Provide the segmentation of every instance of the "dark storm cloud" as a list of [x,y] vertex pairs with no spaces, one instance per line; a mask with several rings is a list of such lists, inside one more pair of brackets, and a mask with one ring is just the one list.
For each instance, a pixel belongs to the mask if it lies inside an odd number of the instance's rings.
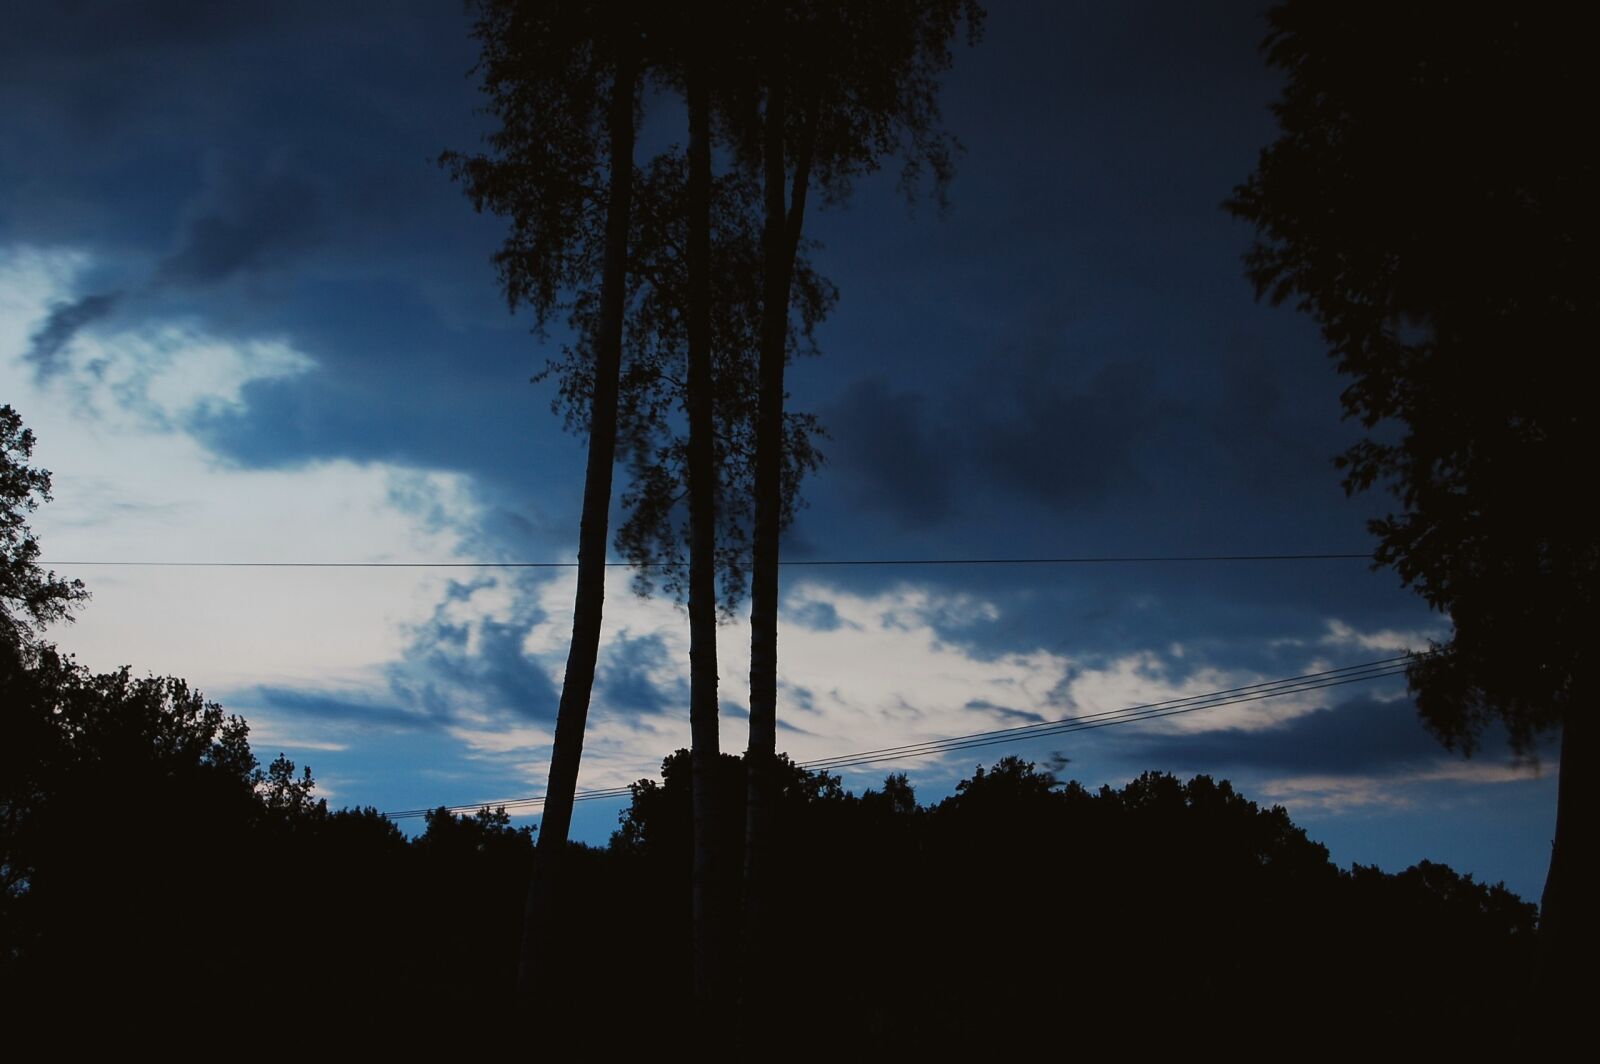
[[[794,723],[793,718],[799,713],[815,716],[822,712],[817,709],[815,692],[809,687],[781,679],[778,683],[778,715],[775,723],[780,732],[811,737],[816,733]],[[741,716],[748,719],[748,711],[741,706]]]
[[280,162],[261,169],[235,162],[214,162],[207,194],[188,212],[177,249],[157,266],[156,285],[201,286],[217,284],[238,274],[285,265],[293,256],[318,244],[325,235],[327,223],[323,194],[311,180]]
[[[279,94],[327,63],[343,63],[355,80],[372,46],[386,46],[393,52],[416,33],[458,29],[464,25],[463,6],[422,0],[395,0],[384,5],[382,18],[375,19],[370,5],[319,0],[281,0],[269,3],[217,3],[212,0],[149,0],[134,5],[119,0],[76,0],[70,3],[14,5],[6,14],[6,34],[0,35],[1,91],[13,91],[18,104],[46,111],[62,137],[84,137],[84,146],[109,154],[120,153],[123,139],[171,133],[175,116],[213,113],[251,103],[238,95],[242,83]],[[274,62],[293,52],[300,64],[292,71]],[[274,78],[258,86],[253,81],[270,72]]]
[[811,630],[821,632],[828,632],[836,630],[842,626],[843,622],[836,608],[829,602],[814,600],[800,603],[785,609],[783,619],[785,623],[792,623]]
[[76,301],[54,305],[44,324],[30,338],[30,346],[24,357],[41,376],[48,376],[59,368],[56,357],[82,329],[110,315],[121,301],[122,291],[111,291],[84,296]]
[[468,628],[435,620],[418,632],[407,661],[392,672],[393,685],[431,713],[453,714],[452,707],[458,700],[487,701],[487,708],[527,719],[541,721],[554,719],[559,694],[538,661],[523,652],[522,645],[533,623],[508,623],[490,620],[478,622],[476,651],[468,650]]
[[510,619],[453,620],[456,604],[469,602],[476,592],[495,587],[501,580],[487,578],[469,583],[452,582],[431,618],[411,631],[411,640],[401,659],[386,669],[391,689],[399,700],[441,719],[456,720],[462,706],[471,706],[495,714],[542,722],[554,719],[560,695],[539,660],[522,649],[529,632],[545,619],[537,604],[538,577],[521,577],[504,581],[512,589],[513,603]]
[[849,479],[861,504],[895,518],[901,525],[925,530],[956,519],[980,519],[997,492],[1053,509],[1098,508],[1112,499],[1136,496],[1148,486],[1140,464],[1141,429],[1162,416],[1170,417],[1150,368],[1123,360],[1098,367],[1081,380],[1073,380],[1078,363],[1037,354],[1021,357],[996,356],[961,384],[933,399],[912,390],[893,389],[882,377],[859,378],[824,415],[834,442],[829,449],[830,469]]
[[[960,161],[947,218],[924,213],[900,228],[882,223],[899,205],[863,182],[850,211],[817,211],[815,230],[828,246],[816,261],[843,293],[817,362],[796,364],[797,394],[818,408],[834,437],[794,536],[821,554],[892,557],[1253,553],[1363,549],[1366,517],[1384,500],[1347,500],[1331,462],[1355,434],[1340,420],[1339,383],[1312,325],[1256,305],[1239,263],[1250,235],[1218,207],[1271,134],[1274,82],[1256,50],[1265,28],[1258,5],[993,5],[985,44],[956,58],[944,113],[970,149]],[[964,646],[1119,651],[1144,645],[1318,637],[1326,619],[1415,616],[1357,563],[1334,567],[1222,568],[819,570],[809,576],[870,593],[909,578],[996,601],[1003,620],[953,636]]]
[[943,518],[951,506],[952,491],[946,458],[951,442],[939,437],[944,427],[927,414],[928,401],[913,392],[892,391],[884,378],[868,375],[847,388],[826,413],[825,423],[834,442],[829,446],[830,464],[851,480],[856,494],[870,507],[887,512],[906,525],[927,526]]
[[964,704],[965,709],[984,712],[1018,724],[1040,723],[1048,719],[1037,712],[1020,710],[1004,706],[982,699],[973,699]]
[[317,720],[379,727],[389,730],[435,729],[448,722],[435,716],[411,712],[391,704],[370,702],[310,689],[263,685],[241,693],[234,697],[242,704],[258,704],[274,711]]
[[26,65],[30,56],[40,66],[67,56],[101,58],[118,52],[142,54],[154,49],[176,52],[209,48],[227,40],[260,33],[310,15],[319,5],[297,2],[218,4],[208,0],[159,0],[133,5],[117,0],[75,0],[71,3],[22,6],[8,14],[9,46],[0,44],[0,54],[13,62]]
[[1121,736],[1117,745],[1153,765],[1242,768],[1313,774],[1368,774],[1429,762],[1448,755],[1442,746],[1425,730],[1410,699],[1384,700],[1363,696],[1342,701],[1268,729],[1253,731],[1222,731],[1176,736]]
[[687,687],[676,677],[664,686],[657,683],[651,673],[671,669],[674,665],[663,638],[657,634],[634,636],[623,633],[609,640],[604,651],[596,685],[597,700],[612,709],[628,715],[682,712],[687,706]]
[[289,265],[295,255],[315,246],[326,233],[326,216],[322,195],[312,181],[278,164],[260,168],[214,162],[208,189],[187,213],[176,250],[158,264],[150,280],[132,287],[94,293],[53,306],[44,324],[32,334],[25,357],[43,377],[59,369],[57,357],[80,331],[106,318],[129,301],[173,290],[216,286],[238,275]]
[[916,382],[897,387],[879,375],[857,378],[823,414],[832,436],[828,472],[848,481],[852,500],[905,526],[925,530],[991,519],[995,502],[1025,503],[1041,512],[1129,519],[1182,506],[1231,505],[1236,509],[1295,496],[1328,507],[1345,502],[1332,460],[1355,436],[1329,400],[1330,381],[1319,375],[1309,385],[1288,360],[1268,358],[1261,341],[1217,340],[1203,376],[1173,358],[1105,358],[1105,351],[1037,337],[986,357],[980,367],[929,395]]
[[[482,537],[483,554],[539,558],[568,550],[579,493],[565,490],[584,459],[581,447],[545,412],[551,395],[527,383],[543,356],[521,321],[507,314],[489,258],[504,233],[500,219],[479,216],[434,161],[443,148],[475,149],[481,129],[469,17],[461,4],[431,0],[385,4],[381,12],[360,3],[194,4],[158,2],[30,5],[19,10],[0,38],[0,141],[29,146],[0,163],[0,242],[84,251],[92,271],[75,295],[121,290],[118,322],[182,320],[221,340],[282,339],[317,363],[312,379],[251,382],[240,405],[206,411],[186,426],[223,460],[244,468],[287,468],[330,459],[389,462],[470,473],[498,516]],[[64,306],[35,339],[40,362],[63,347],[103,304]]]
[[1126,496],[1142,491],[1146,485],[1136,457],[1141,435],[1133,429],[1160,417],[1159,403],[1148,367],[1122,360],[1099,367],[1085,381],[1064,380],[1048,358],[1034,356],[1012,362],[1003,381],[969,393],[966,430],[958,435],[970,449],[966,456],[976,480],[1007,485],[1015,491],[1060,508],[1097,506],[1114,496]]
[[[36,244],[116,251],[124,262],[157,260],[163,282],[204,284],[315,252],[349,272],[402,274],[412,285],[426,279],[435,307],[477,316],[497,303],[482,237],[490,222],[477,219],[433,161],[444,147],[473,147],[480,127],[473,81],[465,76],[476,55],[464,6],[423,0],[385,4],[381,13],[359,3],[193,4],[159,0],[146,4],[97,3],[28,5],[10,18],[0,39],[0,140],[29,145],[1,171],[0,231]],[[465,252],[454,270],[417,268]],[[307,308],[278,307],[277,330]]]

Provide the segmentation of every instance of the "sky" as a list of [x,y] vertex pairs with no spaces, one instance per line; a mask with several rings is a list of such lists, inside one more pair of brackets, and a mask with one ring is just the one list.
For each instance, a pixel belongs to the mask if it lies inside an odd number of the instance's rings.
[[[554,387],[530,382],[564,338],[509,310],[489,260],[507,231],[503,219],[479,214],[436,161],[442,150],[478,150],[486,130],[468,14],[458,2],[122,3],[87,1],[19,8],[0,45],[0,394],[33,430],[56,497],[32,517],[48,565],[88,583],[93,599],[51,637],[90,667],[180,676],[248,721],[256,754],[309,764],[329,803],[395,810],[523,797],[541,792],[571,626],[571,569],[145,567],[84,562],[496,562],[573,560],[586,450],[550,411]],[[1380,491],[1347,498],[1331,460],[1362,433],[1340,417],[1341,383],[1310,320],[1257,302],[1240,265],[1252,233],[1220,207],[1274,133],[1259,3],[994,3],[980,44],[959,48],[941,93],[945,127],[964,143],[946,209],[901,195],[893,163],[806,219],[815,264],[841,291],[811,357],[790,369],[791,407],[821,418],[826,459],[783,546],[789,560],[1363,553],[1373,546],[1364,524],[1392,506]],[[1448,635],[1448,624],[1388,572],[1358,560],[1022,566],[804,566],[784,570],[780,638],[779,744],[799,761],[1134,706],[1386,658]],[[987,749],[844,770],[855,791],[906,770],[923,802],[945,795],[978,764],[1015,752],[1095,787],[1154,770],[1228,778],[1257,802],[1281,805],[1343,865],[1438,861],[1537,899],[1556,811],[1554,753],[1516,762],[1497,735],[1470,759],[1445,750],[1421,727],[1401,679],[1386,679]],[[687,615],[673,600],[639,598],[613,569],[580,788],[611,788],[651,774],[687,740]],[[750,632],[742,614],[719,630],[723,748],[744,748]],[[650,98],[638,160],[684,137],[670,102]],[[603,844],[621,805],[579,803],[574,837]]]

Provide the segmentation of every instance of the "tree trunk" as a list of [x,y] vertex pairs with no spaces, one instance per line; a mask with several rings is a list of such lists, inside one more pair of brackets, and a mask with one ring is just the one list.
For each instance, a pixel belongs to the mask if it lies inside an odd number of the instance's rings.
[[527,1005],[551,993],[557,964],[551,953],[562,905],[559,890],[599,646],[603,607],[608,524],[617,430],[617,414],[633,167],[633,110],[637,73],[636,58],[625,45],[620,51],[609,107],[610,170],[598,335],[594,339],[595,370],[586,475],[581,518],[573,631],[558,713],[533,875],[528,892],[519,969],[519,992]]
[[784,369],[788,319],[788,274],[785,261],[785,99],[782,68],[773,70],[767,96],[764,135],[764,196],[765,200],[763,314],[758,374],[754,528],[751,585],[750,733],[746,759],[747,789],[743,913],[747,981],[745,989],[746,1002],[758,1007],[764,999],[764,967],[769,919],[769,874],[773,761],[775,757],[779,533],[780,535]]
[[689,114],[687,372],[688,472],[690,530],[689,582],[691,755],[693,807],[692,920],[693,994],[704,1017],[713,1022],[725,998],[728,935],[723,867],[724,840],[719,838],[717,779],[719,766],[717,628],[715,572],[715,468],[710,321],[710,194],[711,175],[708,95],[702,59],[695,57],[689,62],[687,91]]
[[780,538],[782,522],[782,482],[785,460],[784,406],[789,310],[793,271],[804,214],[819,103],[815,94],[809,102],[806,125],[796,152],[792,189],[786,202],[785,185],[787,174],[785,139],[788,118],[784,68],[781,57],[772,63],[763,135],[765,220],[763,238],[764,280],[756,440],[755,505],[751,592],[750,740],[746,756],[747,785],[743,923],[746,975],[745,1000],[758,1024],[766,1007],[767,966],[771,958],[770,870],[776,750],[776,703]]
[[1539,978],[1543,1003],[1553,1017],[1571,1016],[1570,1007],[1588,1004],[1580,1000],[1590,995],[1585,979],[1592,979],[1595,940],[1591,901],[1585,882],[1591,877],[1587,870],[1593,857],[1593,797],[1584,759],[1591,755],[1588,745],[1592,722],[1583,718],[1587,706],[1569,710],[1563,723],[1559,769],[1557,813],[1551,860],[1541,900],[1539,932]]

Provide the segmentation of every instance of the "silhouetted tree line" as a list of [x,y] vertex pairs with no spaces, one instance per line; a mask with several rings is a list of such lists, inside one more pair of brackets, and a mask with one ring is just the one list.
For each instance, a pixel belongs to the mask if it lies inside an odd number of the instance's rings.
[[[1092,792],[1010,756],[964,780],[950,798],[923,807],[903,774],[859,796],[780,757],[773,881],[786,917],[768,1030],[888,1049],[1048,1047],[1077,1033],[1149,1043],[1279,1038],[1298,1027],[1328,1027],[1324,1040],[1439,1030],[1448,1040],[1520,1011],[1532,958],[1534,906],[1428,862],[1395,876],[1360,866],[1344,872],[1278,808],[1261,809],[1221,781],[1147,773],[1122,788]],[[436,809],[412,840],[372,808],[331,811],[287,758],[259,768],[242,723],[174,680],[90,673],[46,648],[22,656],[9,646],[1,679],[6,707],[3,995],[25,1017],[31,1005],[139,1008],[152,1023],[208,1022],[219,992],[282,1025],[332,1016],[355,1023],[414,1001],[410,1024],[512,1030],[518,928],[533,861],[533,833],[496,809],[462,817]],[[682,1030],[688,1011],[693,830],[690,755],[683,750],[664,760],[660,780],[640,780],[607,849],[571,846],[554,950],[569,967],[558,1029],[596,1048],[637,1049]],[[715,828],[738,855],[745,819],[735,803]],[[729,783],[743,778],[740,758],[723,754],[719,765]]]
[[[931,806],[920,806],[905,775],[855,797],[826,773],[809,773],[783,758],[776,812],[774,880],[785,922],[769,1029],[846,1037],[850,1044],[933,1051],[1067,1047],[1082,1039],[1125,1038],[1128,1048],[1196,1039],[1250,1049],[1254,1040],[1325,1027],[1324,1042],[1428,1032],[1443,1041],[1495,1038],[1484,1017],[1518,1013],[1532,965],[1535,907],[1429,861],[1396,875],[1358,866],[1344,872],[1278,807],[1263,810],[1222,781],[1147,773],[1123,787],[1091,791],[1012,756],[958,784],[955,794]],[[640,781],[611,843],[610,857],[635,861],[656,903],[686,890],[691,828],[688,754],[681,751],[664,761],[661,781]],[[738,853],[739,809],[729,809],[723,842]],[[721,766],[729,783],[741,777],[740,759],[724,755]],[[683,923],[681,899],[662,910],[671,927]]]
[[[413,840],[373,808],[330,810],[307,770],[280,756],[263,769],[249,746],[247,725],[177,679],[92,672],[42,639],[46,624],[68,621],[87,591],[43,569],[25,516],[49,496],[49,472],[28,466],[34,440],[11,407],[0,409],[0,991],[8,1031],[82,1035],[73,1022],[135,1040],[180,1041],[206,1029],[311,1030],[328,1022],[385,1040],[420,1031],[515,1036],[540,1049],[642,1050],[693,1038],[693,854],[711,832],[727,882],[742,874],[746,819],[741,758],[720,754],[716,818],[696,825],[692,757],[682,749],[664,761],[660,780],[639,780],[608,848],[567,845],[545,948],[565,976],[530,1014],[517,992],[518,932],[534,867],[533,830],[513,827],[503,808],[462,817],[438,808]],[[1263,811],[1223,783],[1148,773],[1122,788],[1089,792],[1011,756],[975,773],[939,804],[920,806],[904,774],[860,795],[778,757],[770,801],[770,885],[779,923],[760,1006],[741,1012],[746,1053],[839,1039],[855,1050],[1052,1049],[1071,1036],[1151,1042],[1278,1040],[1320,1025],[1319,1042],[1425,1031],[1433,1042],[1522,1030],[1536,910],[1507,892],[1426,862],[1397,876],[1358,867],[1345,873],[1278,808]]]

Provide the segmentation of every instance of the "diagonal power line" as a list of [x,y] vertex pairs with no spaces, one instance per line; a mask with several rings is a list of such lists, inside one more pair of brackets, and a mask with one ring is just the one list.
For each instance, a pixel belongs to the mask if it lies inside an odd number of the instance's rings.
[[[815,771],[828,771],[887,761],[911,759],[1129,723],[1133,723],[1389,677],[1402,674],[1414,655],[1399,655],[1390,658],[1185,697],[1018,726],[825,757],[799,763],[799,767]],[[544,804],[543,795],[513,799],[442,807],[453,813],[471,812],[483,808],[530,809]],[[631,785],[576,792],[575,801],[622,797],[631,794]],[[394,811],[383,815],[392,820],[421,817],[440,807]]]

